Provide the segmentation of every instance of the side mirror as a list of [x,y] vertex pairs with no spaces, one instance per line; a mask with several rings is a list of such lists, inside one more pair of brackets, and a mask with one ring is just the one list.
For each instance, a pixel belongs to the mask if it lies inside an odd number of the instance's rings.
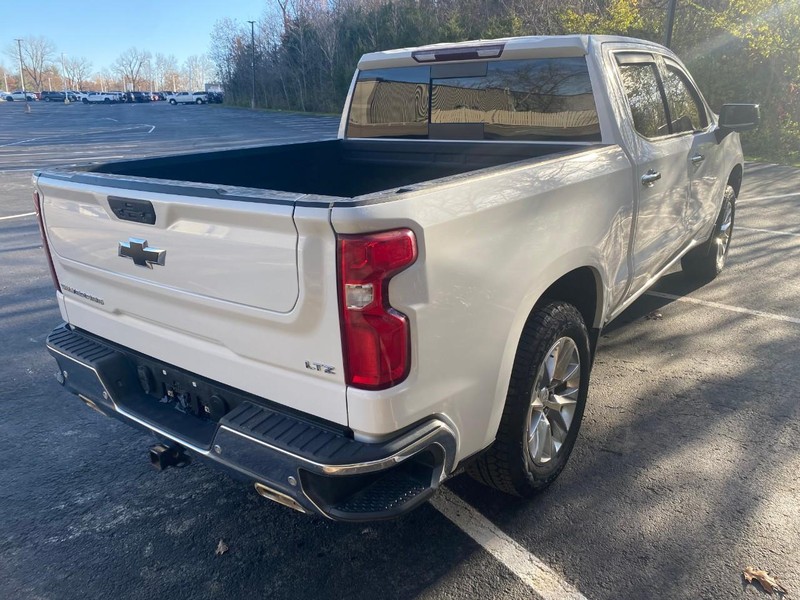
[[760,106],[757,104],[724,104],[720,112],[719,126],[724,129],[739,132],[750,130],[757,128],[760,122]]
[[716,131],[717,143],[721,142],[730,132],[741,132],[751,130],[757,128],[760,122],[760,106],[757,104],[740,104],[726,104],[722,106],[720,113],[718,127]]

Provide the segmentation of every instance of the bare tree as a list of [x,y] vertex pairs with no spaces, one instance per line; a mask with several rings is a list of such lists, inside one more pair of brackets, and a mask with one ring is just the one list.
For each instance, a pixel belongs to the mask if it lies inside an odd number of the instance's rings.
[[[55,52],[55,45],[47,38],[39,36],[28,36],[22,40],[21,47],[22,62],[25,78],[29,88],[38,91],[42,91],[45,78],[45,74],[51,65]],[[6,48],[6,55],[16,63],[19,58],[19,47],[17,43],[13,42]]]
[[132,84],[134,89],[138,89],[140,85],[144,80],[144,74],[146,71],[146,64],[150,61],[151,57],[149,52],[140,50],[134,47],[131,47],[120,55],[112,65],[112,69],[124,82],[128,82]]
[[13,70],[9,70],[5,65],[0,64],[0,78],[2,78],[2,85],[1,89],[4,91],[11,91],[19,87],[17,74]]
[[173,55],[167,56],[158,52],[153,60],[154,68],[154,76],[156,84],[156,88],[159,90],[169,89],[172,84],[166,80],[168,80],[168,75],[177,71],[177,61]]
[[92,68],[92,63],[83,56],[78,58],[65,58],[63,67],[65,71],[65,75],[70,89],[81,89],[90,76]]
[[207,55],[193,55],[187,58],[184,64],[183,72],[184,78],[188,82],[188,86],[193,90],[201,90],[213,73],[213,65]]
[[118,87],[116,78],[109,68],[105,67],[95,75],[95,81],[100,85],[100,91],[108,91],[116,87]]

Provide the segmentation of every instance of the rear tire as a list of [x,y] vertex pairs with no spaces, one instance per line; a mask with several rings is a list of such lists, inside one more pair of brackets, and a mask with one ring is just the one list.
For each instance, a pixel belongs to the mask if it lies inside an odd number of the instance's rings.
[[198,105],[203,104],[203,100],[200,98],[199,97],[196,101],[196,105],[197,103]]
[[170,102],[169,103],[174,106],[177,104],[176,100],[172,99],[168,101]]
[[535,309],[524,327],[515,359],[504,409],[495,442],[468,467],[469,474],[480,482],[514,496],[531,497],[551,484],[558,476],[566,464],[578,434],[587,397],[591,359],[589,337],[582,316],[574,306],[565,302],[551,301]]
[[732,237],[735,215],[736,194],[734,188],[728,184],[725,190],[723,202],[710,239],[706,242],[688,252],[681,260],[682,270],[689,279],[700,282],[710,282],[721,272],[724,267]]

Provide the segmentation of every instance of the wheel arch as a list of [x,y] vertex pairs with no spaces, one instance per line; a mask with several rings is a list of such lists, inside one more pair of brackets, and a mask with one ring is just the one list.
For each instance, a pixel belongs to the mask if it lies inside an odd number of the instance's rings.
[[493,442],[497,432],[505,403],[511,372],[525,325],[535,310],[547,301],[559,300],[574,304],[583,317],[589,332],[592,356],[600,333],[605,308],[606,292],[605,279],[599,262],[595,260],[584,260],[561,270],[561,274],[546,281],[528,296],[529,300],[521,305],[510,331],[498,375],[493,406],[487,429],[486,446]]
[[740,164],[736,164],[733,168],[729,176],[727,181],[727,185],[731,185],[734,189],[737,197],[738,197],[742,182],[743,176],[743,166]]
[[567,302],[575,306],[581,314],[588,329],[593,329],[601,323],[602,315],[602,303],[598,301],[603,295],[603,287],[600,273],[592,267],[585,266],[574,269],[565,274],[555,281],[544,291],[532,310],[536,308],[544,302],[552,300],[559,300]]

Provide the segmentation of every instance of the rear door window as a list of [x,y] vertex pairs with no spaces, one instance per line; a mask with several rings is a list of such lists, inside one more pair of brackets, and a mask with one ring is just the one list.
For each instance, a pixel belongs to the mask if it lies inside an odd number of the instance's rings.
[[635,128],[638,133],[647,138],[655,138],[668,135],[670,131],[667,120],[665,104],[658,77],[658,71],[655,62],[644,57],[629,57],[625,54],[617,57],[623,86],[631,112]]
[[700,131],[707,127],[708,121],[704,106],[696,90],[683,72],[675,65],[667,63],[664,72],[664,87],[667,99],[673,133]]

